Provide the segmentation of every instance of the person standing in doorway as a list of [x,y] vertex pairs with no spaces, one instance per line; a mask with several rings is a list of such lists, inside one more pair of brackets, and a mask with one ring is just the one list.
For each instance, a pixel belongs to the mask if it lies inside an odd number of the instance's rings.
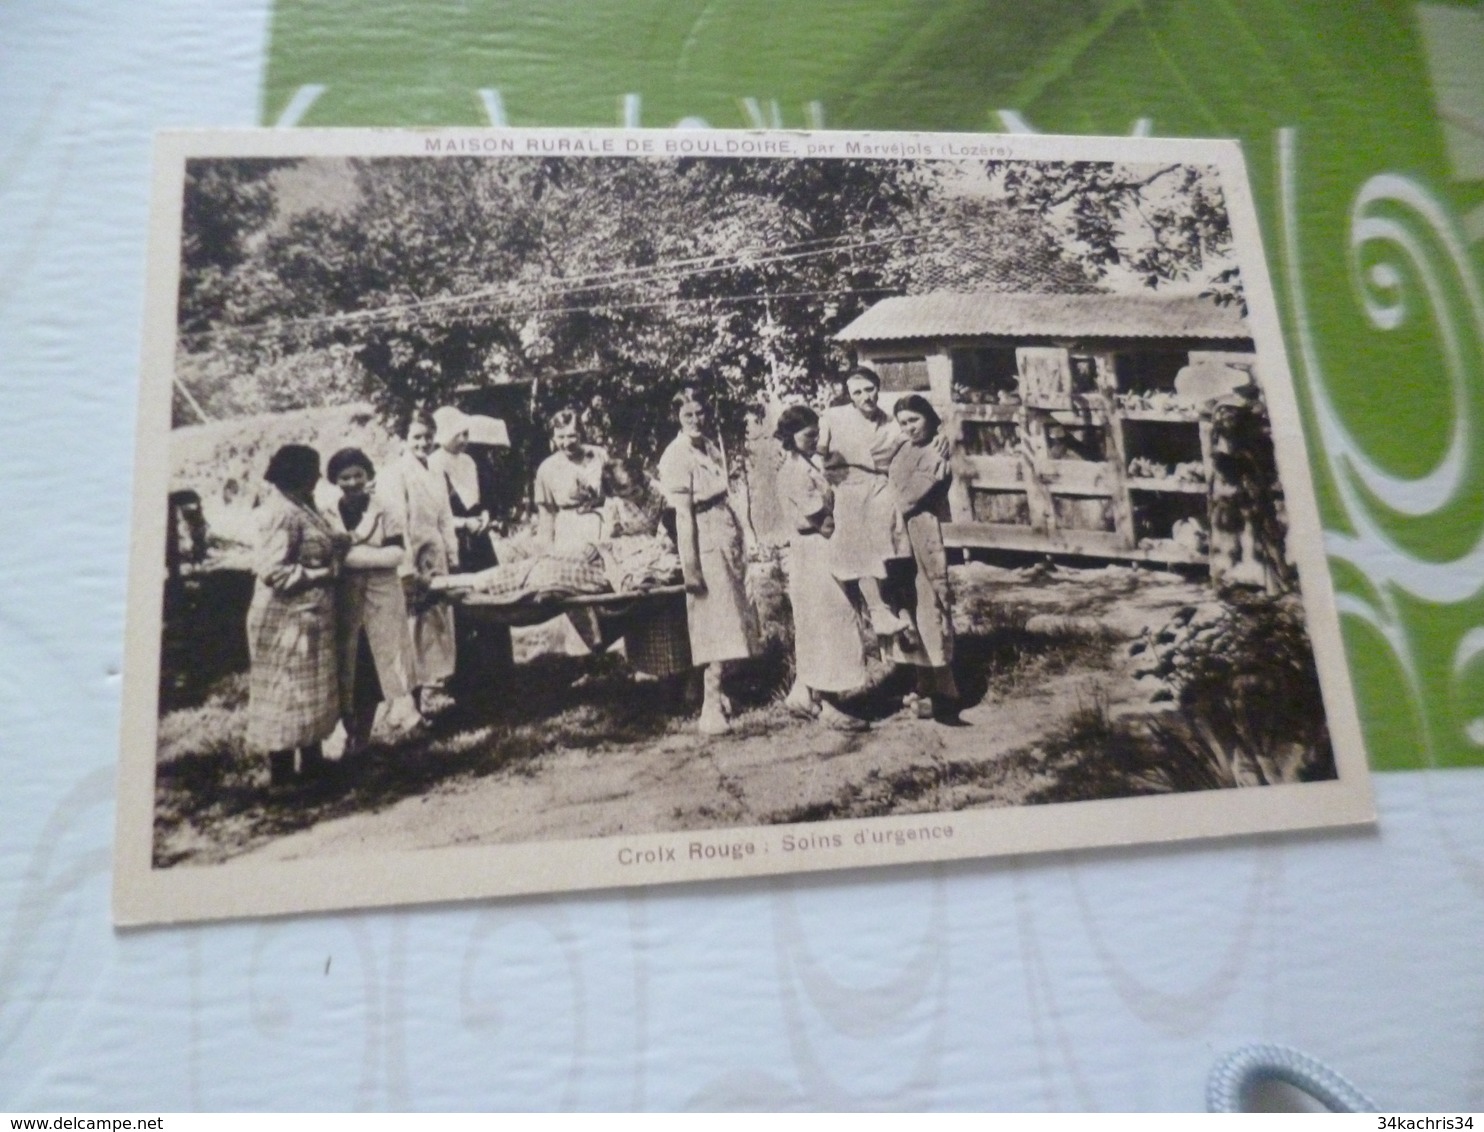
[[[428,467],[444,479],[459,550],[450,572],[471,573],[489,569],[498,563],[491,535],[491,520],[482,495],[479,470],[474,457],[467,451],[473,421],[455,406],[444,406],[433,412],[436,445],[428,460]],[[455,671],[449,686],[457,698],[490,696],[501,674],[507,672],[514,659],[510,627],[477,619],[475,611],[465,608],[453,609],[455,633]]]
[[455,406],[444,406],[431,414],[435,424],[435,447],[428,459],[428,466],[446,479],[459,549],[458,566],[462,572],[478,571],[495,565],[495,556],[489,536],[490,519],[482,499],[478,466],[467,450],[469,439],[469,418]]

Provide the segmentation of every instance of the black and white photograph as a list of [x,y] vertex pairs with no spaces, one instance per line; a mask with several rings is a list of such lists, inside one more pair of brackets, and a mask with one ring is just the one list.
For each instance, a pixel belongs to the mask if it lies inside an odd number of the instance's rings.
[[196,919],[889,864],[1368,822],[1370,794],[1293,390],[1240,153],[1234,143],[767,131],[179,132],[158,142],[140,421],[116,896],[120,923]]

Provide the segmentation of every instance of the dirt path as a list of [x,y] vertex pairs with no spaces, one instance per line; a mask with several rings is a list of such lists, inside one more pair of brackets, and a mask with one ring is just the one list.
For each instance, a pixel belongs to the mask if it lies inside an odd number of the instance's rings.
[[866,733],[848,735],[790,719],[775,707],[744,714],[732,736],[706,741],[679,725],[645,745],[555,748],[527,761],[480,776],[454,779],[377,811],[336,817],[260,845],[235,859],[258,861],[444,846],[606,836],[630,832],[667,831],[1010,805],[1021,802],[1047,778],[1024,753],[1081,710],[1147,711],[1150,692],[1136,681],[1126,646],[1146,626],[1162,624],[1179,607],[1209,599],[1205,586],[1176,577],[1126,569],[1056,571],[1050,576],[971,565],[955,576],[956,589],[974,595],[984,608],[1020,609],[1029,641],[1082,635],[1100,641],[1096,661],[1058,671],[1040,667],[1034,648],[1009,675],[989,673],[987,694],[963,712],[964,726],[951,727],[899,715],[881,721]]

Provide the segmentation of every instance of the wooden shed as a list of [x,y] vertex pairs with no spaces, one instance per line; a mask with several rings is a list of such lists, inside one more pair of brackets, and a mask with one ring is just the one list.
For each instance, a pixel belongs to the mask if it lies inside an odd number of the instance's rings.
[[1210,525],[1212,405],[1238,389],[1256,392],[1252,335],[1238,309],[1196,295],[1091,293],[1073,294],[935,292],[889,298],[872,307],[836,335],[882,376],[883,404],[908,391],[923,392],[943,416],[956,456],[947,542],[956,545],[1185,563],[1206,563]]

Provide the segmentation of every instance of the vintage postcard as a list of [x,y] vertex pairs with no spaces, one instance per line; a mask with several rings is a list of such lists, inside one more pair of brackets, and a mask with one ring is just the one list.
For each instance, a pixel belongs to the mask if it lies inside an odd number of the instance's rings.
[[115,889],[115,919],[129,925],[846,868],[1371,822],[1370,786],[1291,378],[1240,149],[1232,142],[915,134],[507,130],[175,132],[157,141],[139,430]]

